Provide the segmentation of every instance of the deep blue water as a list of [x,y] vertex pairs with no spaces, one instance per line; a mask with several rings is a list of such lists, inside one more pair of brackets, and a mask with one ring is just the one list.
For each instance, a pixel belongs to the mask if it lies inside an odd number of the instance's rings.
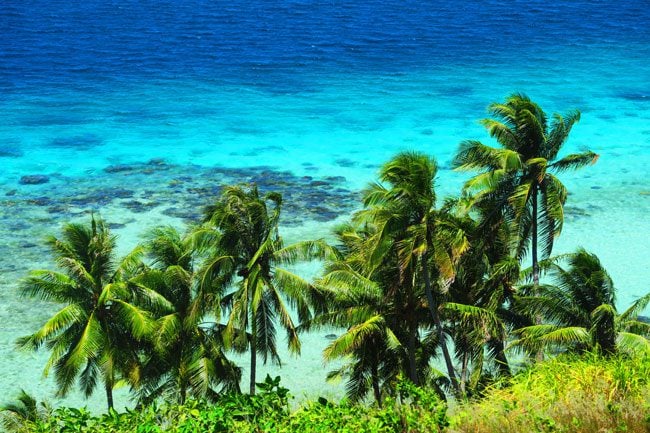
[[[224,183],[255,181],[284,193],[283,235],[292,240],[325,236],[358,205],[358,190],[375,177],[378,166],[399,150],[414,149],[430,153],[439,160],[438,195],[457,194],[466,176],[450,171],[449,162],[461,139],[489,140],[477,120],[485,115],[485,106],[515,92],[526,92],[549,113],[579,108],[583,115],[566,145],[566,152],[589,148],[601,154],[600,162],[579,172],[561,174],[571,194],[567,203],[565,227],[554,252],[567,252],[580,245],[598,254],[619,288],[618,304],[625,306],[648,290],[650,275],[650,179],[650,6],[647,1],[374,1],[117,1],[3,0],[0,9],[0,389],[14,392],[21,386],[41,397],[51,398],[52,382],[38,382],[47,353],[25,354],[14,351],[14,339],[41,325],[56,307],[19,298],[15,286],[30,269],[53,266],[41,239],[57,232],[64,221],[87,221],[89,211],[100,212],[119,237],[120,252],[127,252],[153,224],[180,224],[196,215]],[[322,335],[306,335],[300,360],[282,355],[290,374],[282,380],[295,394],[340,392],[324,384],[321,350],[327,342]],[[47,176],[47,183],[27,186],[19,181],[27,175]],[[100,396],[90,406],[104,407]],[[79,404],[78,395],[67,403]]]
[[497,65],[505,69],[516,67],[548,52],[559,52],[558,62],[572,61],[561,56],[564,47],[582,47],[587,57],[590,47],[611,44],[613,49],[646,45],[650,39],[650,8],[646,1],[479,1],[291,1],[101,1],[23,1],[5,0],[0,11],[0,81],[3,92],[56,84],[103,86],[104,80],[189,78],[262,87],[271,91],[288,92],[310,89],[310,74],[339,74],[343,72],[403,73],[444,65]]

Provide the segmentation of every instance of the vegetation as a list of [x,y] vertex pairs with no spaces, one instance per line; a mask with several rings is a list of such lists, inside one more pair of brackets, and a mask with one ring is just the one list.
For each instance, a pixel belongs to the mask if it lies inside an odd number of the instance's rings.
[[633,433],[647,432],[650,427],[650,358],[613,357],[607,358],[591,355],[580,357],[561,357],[539,363],[504,382],[495,384],[486,390],[482,398],[460,403],[448,410],[436,394],[416,387],[407,381],[398,381],[396,398],[386,399],[382,407],[354,404],[346,400],[336,404],[323,399],[304,403],[291,411],[287,390],[279,385],[279,378],[266,378],[265,382],[259,383],[257,395],[241,394],[228,394],[212,402],[189,400],[183,405],[171,404],[152,404],[119,414],[113,411],[100,417],[93,416],[85,409],[61,408],[44,412],[38,417],[24,418],[11,426],[11,431],[22,433],[77,432],[109,433],[146,432],[246,432],[291,433],[334,432],[389,433],[395,432],[428,433],[496,432],[519,433],[523,431],[589,433],[597,431],[623,431]]
[[[285,246],[279,232],[282,196],[274,192],[261,193],[255,185],[227,186],[205,212],[203,221],[182,233],[170,227],[153,228],[142,244],[118,263],[113,256],[115,240],[101,220],[92,217],[89,225],[67,224],[60,239],[49,239],[59,271],[35,271],[21,284],[25,293],[65,304],[41,329],[19,341],[19,346],[35,350],[45,345],[52,351],[45,373],[53,367],[61,396],[77,382],[88,396],[102,380],[110,411],[102,418],[93,418],[83,409],[58,409],[44,414],[26,394],[8,411],[11,429],[29,431],[253,431],[443,431],[450,420],[453,431],[495,431],[499,423],[540,431],[573,431],[612,424],[641,432],[647,416],[631,410],[647,397],[648,381],[633,374],[648,374],[650,326],[637,318],[650,302],[649,293],[620,315],[616,310],[614,284],[596,256],[583,250],[551,258],[554,239],[560,234],[568,191],[554,174],[595,162],[598,156],[592,152],[557,157],[579,114],[555,115],[550,123],[542,109],[524,95],[513,95],[503,104],[493,104],[484,125],[503,148],[493,148],[477,142],[463,142],[454,163],[458,169],[480,171],[466,185],[460,197],[437,203],[435,189],[436,161],[421,152],[401,152],[381,167],[378,180],[363,191],[363,207],[335,231],[335,246],[316,239]],[[300,354],[300,333],[327,325],[346,329],[324,350],[325,361],[344,360],[327,378],[346,378],[347,399],[338,404],[320,400],[289,411],[287,392],[275,378],[256,385],[257,359],[279,363],[276,336],[279,327],[284,330],[290,352]],[[129,385],[139,408],[121,415],[112,410],[112,389],[119,381]],[[550,359],[513,376],[508,354],[517,349],[540,360],[560,354],[583,357]],[[291,264],[313,258],[324,261],[324,273],[310,282],[292,271]],[[232,351],[250,353],[249,394],[240,394],[241,369],[227,358]],[[595,424],[583,420],[584,409],[568,403],[594,397]],[[454,400],[454,411],[448,416],[445,401]],[[531,269],[521,264],[530,255]],[[559,374],[565,368],[578,376]]]
[[204,306],[194,287],[197,252],[191,236],[183,236],[171,226],[153,229],[144,245],[145,249],[152,261],[151,266],[144,269],[142,273],[131,280],[140,301],[156,318],[154,330],[150,333],[145,349],[140,358],[141,363],[137,379],[133,383],[139,402],[147,403],[161,397],[168,401],[184,403],[188,395],[197,398],[215,396],[221,389],[238,392],[241,373],[240,369],[226,358],[221,331],[224,327],[203,320]]
[[581,249],[568,257],[570,268],[566,270],[554,262],[550,266],[550,272],[555,277],[556,285],[541,286],[539,296],[519,297],[521,308],[526,309],[545,318],[545,324],[529,326],[518,329],[515,333],[520,337],[512,344],[521,347],[530,352],[546,348],[576,352],[595,351],[610,355],[622,350],[628,352],[637,352],[650,354],[650,341],[643,335],[649,335],[650,325],[637,320],[637,316],[650,302],[650,293],[640,298],[622,314],[618,314],[615,305],[615,291],[612,279],[607,273],[596,256]]
[[[301,321],[311,318],[310,306],[321,309],[316,303],[310,302],[310,284],[295,274],[278,266],[282,264],[291,264],[302,258],[317,258],[327,249],[321,242],[304,242],[289,246],[284,246],[278,230],[282,199],[279,193],[270,193],[262,198],[256,186],[249,187],[235,186],[225,188],[221,196],[214,205],[207,208],[204,225],[197,233],[212,251],[201,271],[199,288],[204,304],[214,308],[214,313],[218,315],[223,307],[230,312],[223,333],[229,347],[241,351],[250,349],[250,394],[255,394],[256,364],[258,353],[262,356],[265,364],[268,359],[280,364],[276,346],[276,321],[280,323],[286,332],[289,351],[300,354],[300,343],[297,330],[285,300],[296,310]],[[236,289],[228,293],[223,292],[233,285]]]

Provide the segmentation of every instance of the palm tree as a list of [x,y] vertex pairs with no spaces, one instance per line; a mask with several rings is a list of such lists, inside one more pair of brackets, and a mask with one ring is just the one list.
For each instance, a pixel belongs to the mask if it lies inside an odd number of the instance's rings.
[[151,267],[131,281],[137,287],[138,300],[157,317],[155,329],[150,336],[153,346],[145,355],[141,375],[136,386],[140,402],[147,403],[163,395],[184,404],[188,395],[198,398],[214,397],[221,390],[239,392],[240,369],[227,359],[224,353],[220,327],[216,323],[204,322],[205,309],[197,295],[194,265],[197,255],[192,236],[182,236],[174,227],[159,227],[151,231],[144,246],[152,262]]
[[[512,288],[499,270],[499,265],[506,259],[508,250],[503,248],[502,235],[502,225],[497,232],[486,232],[484,226],[466,214],[461,213],[455,217],[470,246],[460,258],[455,267],[455,277],[449,288],[448,298],[442,309],[449,325],[449,332],[452,336],[457,359],[460,363],[459,384],[462,393],[467,395],[477,388],[491,364],[495,367],[498,375],[509,375],[508,361],[505,355],[506,323],[504,311],[513,292]],[[458,213],[458,200],[448,200],[445,206],[449,212]]]
[[[395,248],[397,252],[398,264],[402,279],[402,284],[423,284],[428,307],[437,333],[437,340],[443,353],[448,375],[454,389],[458,391],[459,387],[454,371],[453,362],[446,343],[444,328],[439,310],[442,303],[442,297],[454,277],[454,263],[468,246],[462,232],[455,228],[453,222],[435,208],[436,199],[434,181],[437,170],[436,162],[426,155],[415,152],[404,152],[397,155],[382,167],[380,173],[380,181],[387,183],[388,187],[378,183],[373,184],[364,192],[364,203],[367,208],[356,215],[357,221],[370,221],[378,226],[375,244],[373,248],[372,261],[378,265],[388,249]],[[411,341],[417,328],[412,330]]]
[[597,350],[607,355],[615,354],[619,349],[635,349],[650,353],[650,325],[637,320],[637,316],[650,304],[650,293],[640,298],[622,314],[618,314],[615,305],[615,288],[611,278],[603,267],[596,255],[589,253],[582,248],[568,257],[569,268],[565,269],[556,263],[550,263],[549,269],[550,276],[554,279],[555,285],[543,285],[539,287],[539,296],[522,297],[519,301],[521,309],[529,314],[544,317],[546,323],[525,327],[515,331],[519,338],[512,345],[528,351],[537,351],[546,348],[558,348],[571,351]]
[[103,382],[109,410],[113,408],[112,390],[118,379],[127,376],[129,370],[137,364],[137,347],[136,340],[141,339],[151,330],[152,323],[148,314],[130,303],[131,293],[126,285],[128,280],[141,270],[140,249],[136,249],[116,264],[114,258],[115,241],[104,222],[91,217],[91,225],[65,224],[61,240],[51,236],[47,241],[53,253],[56,264],[63,272],[44,270],[32,271],[29,277],[22,282],[21,287],[24,294],[65,304],[63,308],[56,313],[36,332],[18,340],[19,346],[35,350],[46,344],[52,352],[45,368],[45,375],[53,368],[58,386],[58,395],[65,396],[77,379],[84,394],[90,397],[96,386],[99,377]]
[[[328,379],[347,377],[346,389],[348,398],[355,402],[363,399],[371,389],[377,403],[381,406],[383,394],[392,394],[398,377],[401,373],[416,379],[427,376],[425,371],[432,354],[427,351],[417,333],[410,332],[428,324],[429,312],[417,296],[410,296],[401,287],[396,255],[392,253],[392,260],[384,259],[382,265],[375,267],[370,266],[369,254],[373,251],[368,246],[376,232],[376,227],[366,224],[361,227],[347,224],[337,228],[338,254],[326,262],[325,275],[314,283],[324,300],[327,309],[301,325],[301,330],[309,330],[325,326],[341,327],[348,329],[328,345],[324,352],[324,360],[329,361],[342,358],[348,361],[341,367],[328,373]],[[410,336],[417,337],[411,342]]]
[[[212,251],[201,271],[201,292],[209,304],[213,305],[219,315],[218,303],[229,313],[224,335],[227,345],[241,351],[250,349],[250,394],[255,394],[255,383],[257,356],[261,354],[264,364],[269,360],[280,364],[276,343],[276,318],[287,333],[288,349],[295,354],[300,353],[300,342],[296,326],[289,312],[288,305],[294,308],[301,322],[311,318],[310,305],[319,307],[310,297],[311,287],[309,283],[297,275],[278,266],[314,257],[323,257],[329,250],[323,241],[307,241],[288,246],[284,246],[278,230],[282,199],[279,193],[269,193],[262,197],[255,185],[250,187],[234,186],[226,187],[215,204],[206,209],[204,225],[197,233],[203,244],[208,244]],[[234,290],[224,294],[224,290],[233,284]]]
[[546,115],[540,107],[523,94],[515,94],[508,97],[504,104],[494,103],[487,108],[493,117],[482,121],[489,133],[502,147],[494,148],[475,141],[466,141],[462,143],[453,163],[456,169],[481,172],[465,184],[466,191],[479,191],[473,198],[478,203],[486,204],[494,210],[487,221],[508,222],[513,224],[518,235],[517,244],[519,258],[523,255],[530,245],[534,286],[539,287],[539,244],[542,244],[544,256],[548,257],[551,253],[554,239],[561,231],[564,219],[563,208],[568,194],[566,188],[552,172],[557,173],[595,163],[599,156],[590,151],[569,155],[557,160],[558,153],[567,139],[574,124],[579,121],[580,114],[577,110],[564,115],[554,114],[550,126]]
[[510,369],[506,355],[505,347],[509,329],[530,325],[528,318],[514,311],[512,307],[516,291],[515,286],[520,280],[520,263],[511,245],[511,227],[496,220],[490,221],[492,210],[485,202],[477,203],[469,209],[466,204],[472,202],[471,197],[466,196],[461,198],[448,199],[444,205],[456,218],[464,233],[470,246],[457,263],[455,277],[449,289],[449,297],[452,302],[448,302],[445,307],[452,322],[456,354],[461,364],[460,379],[461,389],[466,389],[470,372],[468,366],[473,363],[472,381],[474,386],[481,378],[482,370],[491,363],[499,376],[510,376]]
[[14,402],[3,404],[0,408],[0,422],[7,432],[17,431],[22,431],[26,423],[39,421],[45,419],[51,412],[51,408],[45,402],[37,403],[36,399],[24,390],[21,390],[18,396]]

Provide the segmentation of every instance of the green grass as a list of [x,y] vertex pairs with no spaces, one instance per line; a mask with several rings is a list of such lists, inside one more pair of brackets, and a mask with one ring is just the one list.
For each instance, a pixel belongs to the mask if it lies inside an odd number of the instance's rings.
[[496,386],[488,390],[483,399],[461,405],[454,410],[450,432],[503,432],[570,432],[574,433],[615,432],[646,433],[650,431],[650,357],[632,359],[621,357],[606,359],[593,356],[567,358],[562,357],[543,362],[516,376],[506,385]]

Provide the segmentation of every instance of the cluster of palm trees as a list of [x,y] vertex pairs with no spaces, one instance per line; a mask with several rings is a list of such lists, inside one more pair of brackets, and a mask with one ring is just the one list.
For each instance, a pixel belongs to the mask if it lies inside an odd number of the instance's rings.
[[113,389],[120,380],[130,385],[139,402],[146,403],[161,398],[182,403],[189,397],[212,398],[222,392],[239,392],[241,369],[226,358],[225,350],[251,351],[250,392],[255,393],[256,357],[280,363],[276,343],[276,326],[281,326],[287,333],[290,350],[299,354],[300,344],[291,311],[297,312],[299,321],[307,321],[317,300],[310,298],[309,283],[281,266],[303,259],[323,257],[329,247],[322,241],[310,241],[284,246],[278,233],[281,199],[276,193],[261,197],[256,187],[225,187],[219,201],[206,209],[204,222],[184,235],[171,227],[159,227],[150,231],[145,242],[118,262],[115,257],[115,240],[102,220],[92,217],[90,225],[66,224],[61,238],[47,239],[60,271],[35,270],[21,283],[25,294],[59,302],[65,305],[36,332],[19,340],[20,347],[35,349],[45,345],[52,351],[45,369],[46,374],[53,368],[60,395],[65,395],[77,381],[86,396],[91,395],[100,381],[104,387],[109,409],[113,407]]
[[[277,192],[262,196],[255,186],[227,186],[213,206],[207,208],[202,223],[183,234],[170,227],[153,229],[145,242],[119,262],[114,257],[115,241],[102,221],[93,218],[90,225],[67,224],[61,238],[48,240],[61,271],[35,271],[22,283],[25,293],[65,304],[40,330],[20,340],[20,346],[31,348],[48,347],[52,353],[45,372],[53,368],[62,395],[77,382],[88,396],[101,380],[111,408],[113,387],[120,381],[128,383],[141,403],[161,398],[183,402],[189,397],[212,398],[224,391],[239,391],[242,369],[226,358],[228,351],[250,352],[250,394],[255,392],[256,360],[279,362],[276,339],[277,327],[285,331],[290,352],[300,353],[300,333],[327,325],[345,329],[324,351],[325,360],[344,358],[344,364],[328,376],[346,378],[348,397],[360,401],[371,393],[378,404],[394,391],[399,377],[405,377],[417,385],[433,387],[443,398],[448,391],[457,396],[472,394],[491,377],[509,375],[508,348],[517,348],[534,358],[556,350],[615,352],[622,349],[650,351],[650,326],[636,319],[650,301],[649,293],[621,315],[616,312],[613,283],[596,257],[583,250],[560,257],[551,257],[553,241],[561,232],[567,191],[555,174],[594,163],[598,156],[590,151],[557,158],[579,113],[547,119],[540,107],[524,95],[517,94],[489,107],[492,117],[483,123],[500,148],[473,141],[463,142],[453,162],[456,169],[477,172],[466,184],[461,196],[437,205],[435,191],[436,161],[418,152],[401,152],[381,168],[379,181],[363,191],[363,208],[336,230],[337,243],[331,246],[321,240],[284,245],[278,231],[282,198]],[[324,260],[324,273],[314,281],[307,281],[285,267],[301,260]],[[521,264],[530,257],[530,269]]]

